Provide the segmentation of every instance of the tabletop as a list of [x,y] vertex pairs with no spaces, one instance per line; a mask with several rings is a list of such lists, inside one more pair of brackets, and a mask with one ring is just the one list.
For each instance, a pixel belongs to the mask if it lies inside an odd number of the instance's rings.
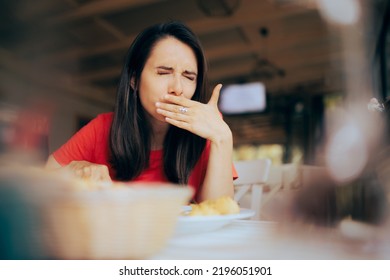
[[387,258],[382,254],[377,252],[378,244],[366,242],[360,243],[346,244],[343,239],[335,238],[327,233],[316,230],[312,235],[308,234],[301,234],[305,231],[299,231],[295,234],[286,234],[277,223],[267,221],[245,220],[235,220],[228,224],[218,229],[207,232],[177,236],[172,237],[168,242],[166,247],[151,259],[189,260],[222,259],[236,260],[245,259],[251,260],[264,259],[296,259],[300,260],[304,259],[327,260],[352,259],[378,259]]
[[303,259],[310,258],[331,259],[335,257],[335,253],[331,250],[321,250],[320,255],[318,252],[318,247],[304,246],[302,242],[279,238],[277,232],[277,224],[272,222],[268,222],[248,220],[236,220],[229,224],[213,231],[194,234],[190,234],[172,237],[165,248],[152,258],[155,259],[247,259]]

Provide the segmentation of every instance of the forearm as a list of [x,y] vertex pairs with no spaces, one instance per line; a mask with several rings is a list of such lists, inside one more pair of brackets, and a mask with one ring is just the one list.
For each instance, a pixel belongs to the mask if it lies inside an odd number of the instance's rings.
[[51,170],[52,169],[57,169],[62,167],[57,161],[54,157],[53,155],[50,155],[45,165],[45,169]]
[[207,170],[206,173],[199,199],[201,201],[208,199],[214,199],[223,196],[229,196],[233,197],[234,192],[233,187],[232,160],[233,141],[231,133],[229,129],[226,135],[217,140],[211,142],[210,153]]
[[111,181],[111,176],[110,178],[108,167],[102,164],[97,164],[82,160],[80,161],[72,161],[67,165],[63,166],[51,155],[48,160],[46,164],[45,168],[49,170],[64,170],[64,172],[68,172],[73,175],[77,177],[85,179],[89,179],[97,181]]

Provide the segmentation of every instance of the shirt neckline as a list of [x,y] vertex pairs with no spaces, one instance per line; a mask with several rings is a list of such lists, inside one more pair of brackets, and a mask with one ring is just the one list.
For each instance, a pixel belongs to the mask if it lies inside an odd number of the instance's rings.
[[161,158],[163,151],[162,149],[157,149],[159,150],[151,150],[150,155],[151,158]]

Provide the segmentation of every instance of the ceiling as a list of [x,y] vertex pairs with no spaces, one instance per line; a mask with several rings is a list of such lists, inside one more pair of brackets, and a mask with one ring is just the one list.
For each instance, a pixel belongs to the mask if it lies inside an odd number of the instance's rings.
[[88,85],[89,90],[86,94],[92,98],[113,100],[124,54],[137,33],[148,25],[171,19],[181,20],[190,26],[200,38],[205,50],[209,63],[211,83],[229,83],[255,81],[263,81],[269,93],[276,94],[302,90],[321,93],[329,91],[327,83],[335,74],[341,56],[340,43],[337,36],[330,34],[326,25],[313,5],[292,5],[294,1],[258,0],[132,0],[41,0],[33,2],[18,0],[5,5],[2,10],[1,47],[23,61],[62,73],[73,82]]
[[[41,0],[32,2],[27,0],[0,1],[0,58],[8,67],[40,80],[54,88],[62,87],[79,97],[110,106],[114,103],[116,87],[125,53],[138,32],[151,24],[172,19],[184,21],[201,39],[209,64],[209,77],[212,85],[218,83],[224,84],[260,81],[265,84],[267,92],[271,98],[280,96],[325,94],[339,91],[342,85],[342,41],[337,32],[330,32],[330,28],[323,20],[312,0],[97,0]],[[246,118],[248,125],[247,132],[264,121],[263,116],[253,116]],[[281,138],[282,130],[273,130],[275,139]],[[264,134],[270,135],[272,131],[264,130]],[[249,140],[252,135],[242,135]],[[238,120],[238,127],[243,123]]]

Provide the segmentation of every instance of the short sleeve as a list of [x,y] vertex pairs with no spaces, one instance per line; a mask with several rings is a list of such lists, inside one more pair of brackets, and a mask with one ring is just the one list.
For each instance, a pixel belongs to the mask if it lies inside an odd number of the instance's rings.
[[75,160],[84,160],[88,161],[93,162],[94,152],[97,139],[97,132],[99,127],[101,127],[101,123],[102,119],[98,116],[83,127],[76,133],[64,144],[57,150],[53,154],[53,155],[57,162],[61,165],[66,165]]
[[239,177],[238,176],[237,172],[234,165],[233,163],[232,168],[233,180],[235,180]]

